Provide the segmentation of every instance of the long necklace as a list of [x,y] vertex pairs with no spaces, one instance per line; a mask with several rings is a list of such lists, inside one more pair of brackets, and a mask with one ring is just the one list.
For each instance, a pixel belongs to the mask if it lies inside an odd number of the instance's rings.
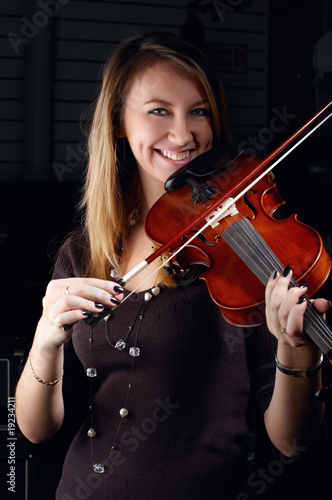
[[132,358],[128,386],[124,405],[119,411],[120,418],[116,430],[114,439],[108,455],[103,463],[95,463],[93,457],[93,438],[97,435],[93,425],[93,379],[98,375],[97,370],[93,365],[93,327],[90,328],[89,345],[89,368],[87,368],[87,376],[90,380],[89,399],[90,427],[87,433],[90,439],[90,455],[93,471],[97,473],[104,473],[106,464],[111,458],[117,444],[120,430],[123,420],[129,413],[128,404],[131,391],[134,372],[135,360],[140,354],[140,349],[137,345],[142,322],[150,300],[160,293],[160,288],[156,286],[149,291],[145,292],[144,297],[144,301],[137,313],[124,338],[121,338],[114,343],[110,339],[107,330],[107,323],[105,320],[105,336],[108,343],[114,348],[120,351],[124,351],[128,342],[130,334],[134,329],[137,323],[134,345],[129,348],[129,354]]

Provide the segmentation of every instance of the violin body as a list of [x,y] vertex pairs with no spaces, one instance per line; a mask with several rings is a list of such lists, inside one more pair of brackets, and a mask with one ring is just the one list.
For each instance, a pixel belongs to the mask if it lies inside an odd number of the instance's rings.
[[[312,228],[300,222],[295,214],[283,219],[274,218],[277,210],[284,203],[271,176],[267,174],[233,204],[231,199],[236,197],[250,183],[252,170],[259,164],[260,160],[251,156],[240,155],[216,176],[200,179],[200,185],[204,194],[199,201],[193,202],[193,191],[192,186],[185,184],[175,191],[166,193],[157,201],[148,214],[145,223],[145,230],[150,239],[159,247],[171,242],[168,250],[171,255],[212,219],[212,224],[207,226],[200,234],[176,255],[174,262],[183,272],[194,264],[203,264],[207,270],[199,276],[205,281],[212,298],[219,307],[226,320],[233,325],[246,327],[265,324],[265,286],[222,237],[230,226],[242,219],[248,219],[285,268],[289,264],[293,271],[293,277],[299,286],[306,284],[308,288],[307,296],[312,297],[323,285],[331,272],[331,259],[324,247],[320,235]],[[225,205],[230,207],[219,217],[214,214]]]

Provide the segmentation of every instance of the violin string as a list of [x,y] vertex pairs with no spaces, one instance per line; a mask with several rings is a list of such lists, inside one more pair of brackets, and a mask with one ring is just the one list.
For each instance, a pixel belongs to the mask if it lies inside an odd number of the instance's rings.
[[[270,277],[272,271],[276,270],[282,274],[284,267],[261,236],[252,225],[248,219],[243,219],[232,224],[222,235],[225,240],[265,285]],[[307,332],[309,328],[311,334],[325,343],[329,352],[332,347],[332,333],[330,327],[326,322],[319,314],[309,300],[307,300],[307,306],[306,315],[309,321],[306,322]],[[292,277],[290,286],[299,286]],[[327,350],[321,349],[325,352]]]
[[[274,253],[266,243],[264,239],[260,237],[259,233],[255,230],[252,224],[248,218],[242,214],[241,210],[239,210],[239,214],[240,214],[242,218],[242,222],[235,226],[234,225],[234,229],[237,229],[240,225],[244,226],[245,224],[247,230],[241,232],[242,237],[247,236],[249,239],[248,244],[250,249],[254,244],[258,251],[259,246],[260,250],[255,253],[255,258],[259,259],[260,269],[262,273],[263,271],[265,280],[262,281],[265,286],[273,271],[276,270],[279,272],[282,272],[283,268],[281,263],[276,257]],[[234,224],[227,216],[227,222],[229,227]],[[264,258],[267,253],[269,254],[269,258]],[[240,236],[240,232],[238,235]]]
[[[317,333],[321,339],[325,341],[331,351],[331,331],[327,323],[317,311],[314,307],[311,301],[307,301],[307,306],[306,313],[309,318],[315,325],[317,329]],[[327,356],[330,357],[330,355]]]
[[[282,272],[283,268],[279,262],[275,258],[274,254],[270,255],[270,259],[265,255],[269,251],[264,246],[262,250],[262,242],[256,237],[254,241],[253,234],[248,233],[250,226],[247,225],[248,219],[243,219],[238,221],[231,226],[224,232],[222,236],[239,255],[240,252],[242,260],[244,260],[250,268],[254,267],[256,276],[258,274],[259,279],[266,285],[269,278],[274,269]],[[232,238],[232,244],[230,244],[229,238]],[[244,248],[249,250],[244,254]],[[246,224],[246,229],[241,227]],[[236,250],[232,247],[236,246]],[[271,261],[274,261],[272,265]]]

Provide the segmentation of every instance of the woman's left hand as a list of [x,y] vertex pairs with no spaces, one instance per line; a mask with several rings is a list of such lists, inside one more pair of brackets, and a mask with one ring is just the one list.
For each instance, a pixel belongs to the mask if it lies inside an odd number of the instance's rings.
[[[278,273],[274,273],[268,282],[266,289],[266,315],[267,325],[270,331],[278,340],[278,342],[295,347],[298,347],[312,342],[309,338],[303,331],[303,321],[305,312],[307,305],[307,300],[303,297],[307,290],[306,286],[289,288],[289,284],[292,276],[292,272],[290,268],[286,268],[286,271],[281,275]],[[313,303],[318,312],[322,314],[326,313],[330,306],[330,301],[323,299],[315,299]]]

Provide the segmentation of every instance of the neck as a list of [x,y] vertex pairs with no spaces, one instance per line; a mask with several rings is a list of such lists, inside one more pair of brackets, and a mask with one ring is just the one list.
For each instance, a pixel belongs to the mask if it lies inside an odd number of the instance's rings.
[[140,210],[141,219],[144,220],[148,212],[151,208],[156,202],[165,192],[164,183],[158,180],[151,177],[147,179],[144,175],[141,175],[140,178],[141,189]]

